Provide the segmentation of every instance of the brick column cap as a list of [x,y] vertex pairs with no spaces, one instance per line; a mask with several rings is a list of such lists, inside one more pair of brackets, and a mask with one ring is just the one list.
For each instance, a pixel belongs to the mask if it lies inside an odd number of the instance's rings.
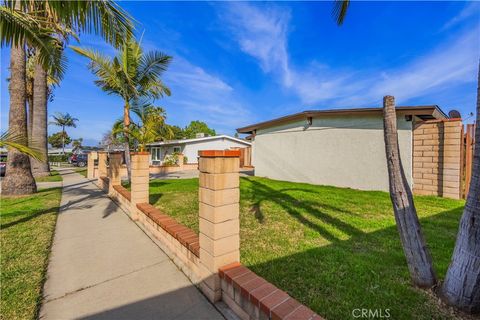
[[151,153],[147,152],[132,152],[129,154],[134,155],[148,155]]
[[240,150],[202,150],[198,151],[198,156],[201,157],[240,157]]

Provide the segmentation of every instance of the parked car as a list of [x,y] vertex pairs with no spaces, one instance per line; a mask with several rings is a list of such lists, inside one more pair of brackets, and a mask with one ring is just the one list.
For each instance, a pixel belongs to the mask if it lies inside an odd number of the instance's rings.
[[0,176],[5,176],[6,170],[6,165],[7,157],[5,156],[0,156]]
[[87,164],[88,154],[76,154],[71,157],[75,156],[75,158],[74,160],[72,159],[72,164],[79,167],[85,167]]

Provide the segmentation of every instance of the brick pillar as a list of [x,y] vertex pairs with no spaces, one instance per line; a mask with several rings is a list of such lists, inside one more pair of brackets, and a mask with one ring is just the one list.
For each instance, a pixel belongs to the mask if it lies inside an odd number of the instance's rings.
[[88,152],[87,169],[87,177],[88,179],[92,179],[95,178],[95,161],[97,158],[97,152],[93,151],[89,153]]
[[107,152],[98,152],[98,180],[100,184],[101,182],[101,177],[106,177],[107,175]]
[[123,152],[113,152],[115,153],[110,153],[109,161],[108,176],[110,180],[110,184],[111,186],[116,185],[121,185],[121,168],[123,157]]
[[240,245],[239,228],[239,158],[240,152],[236,150],[207,150],[199,152],[199,226],[200,258],[203,281],[200,286],[205,295],[213,302],[218,301],[221,297],[220,281],[218,277],[218,269],[223,266],[240,260],[239,243]]
[[135,152],[131,154],[131,203],[133,208],[132,213],[132,219],[136,220],[138,217],[136,213],[136,204],[141,203],[149,203],[149,162],[150,156],[149,152]]
[[184,156],[183,154],[179,154],[177,155],[178,159],[178,164],[180,168],[181,171],[183,169],[184,161]]

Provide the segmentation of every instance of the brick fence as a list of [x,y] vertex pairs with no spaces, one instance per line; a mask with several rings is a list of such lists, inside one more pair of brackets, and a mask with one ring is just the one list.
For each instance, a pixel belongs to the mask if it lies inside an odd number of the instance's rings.
[[[146,233],[200,289],[211,302],[224,301],[236,315],[243,319],[322,319],[322,318],[284,292],[240,264],[239,179],[239,160],[240,152],[236,150],[207,150],[199,152],[199,235],[192,230],[182,225],[166,214],[149,204],[149,153],[131,153],[131,191],[120,186],[121,154],[111,153],[108,168],[106,153],[98,152],[98,186],[106,192]],[[89,158],[87,177],[93,177],[95,156]],[[152,281],[161,281],[161,279],[152,279]]]
[[463,125],[461,119],[450,119],[446,120],[432,120],[420,122],[415,124],[413,132],[413,190],[415,194],[426,195],[433,195],[458,199],[462,197],[463,137]]

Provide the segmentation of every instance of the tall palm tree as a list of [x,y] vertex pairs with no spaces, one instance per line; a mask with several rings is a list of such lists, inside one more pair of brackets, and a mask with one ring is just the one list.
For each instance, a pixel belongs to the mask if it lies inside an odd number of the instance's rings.
[[76,52],[90,59],[89,68],[97,77],[95,84],[109,94],[117,95],[123,99],[124,103],[123,107],[124,135],[125,161],[127,165],[128,177],[131,177],[129,131],[130,121],[130,109],[132,104],[142,98],[158,99],[166,95],[170,95],[170,90],[164,84],[160,78],[162,74],[167,68],[172,58],[159,51],[152,51],[144,53],[139,43],[133,38],[128,38],[122,48],[114,58],[108,57],[92,49],[85,49],[78,47],[70,47]]
[[[60,80],[58,77],[56,78],[51,75],[52,72],[45,72],[41,64],[38,63],[37,54],[32,54],[27,60],[27,82],[28,120],[29,133],[31,142],[42,154],[45,159],[48,155],[48,141],[47,106],[48,102],[52,99],[52,92],[54,87],[59,84]],[[34,177],[46,176],[50,174],[50,169],[48,161],[40,161],[31,157],[31,167]],[[32,136],[36,138],[33,141]]]
[[477,86],[476,117],[475,140],[470,187],[463,213],[461,218],[454,251],[445,279],[442,290],[444,299],[450,304],[470,313],[480,313],[480,60],[479,62],[478,81]]
[[58,126],[62,128],[62,153],[65,154],[65,138],[66,132],[65,128],[67,127],[71,127],[76,128],[76,123],[78,119],[73,117],[68,113],[62,113],[58,112],[52,116],[54,120],[50,122],[50,124]]
[[[474,313],[480,313],[480,220],[480,60],[479,67],[477,85],[477,93],[475,141],[472,168],[470,188],[461,220],[454,250],[451,260],[441,291],[441,297],[449,304],[467,312]],[[345,19],[350,0],[336,0],[333,11],[333,15],[336,20],[338,25],[342,24]],[[421,232],[420,225],[417,229]],[[396,176],[402,173],[396,172]],[[389,172],[389,175],[394,173]]]
[[[25,79],[26,61],[25,50],[24,45],[15,45],[11,47],[10,57],[11,55],[10,66],[11,74],[9,86],[10,101],[9,118],[9,131],[23,141],[28,141],[26,105],[26,83]],[[31,194],[37,192],[36,184],[30,169],[30,161],[29,156],[14,148],[9,148],[8,151],[6,173],[2,183],[1,193],[5,195],[12,195]]]
[[[164,141],[173,138],[173,132],[170,127],[166,123],[166,111],[162,108],[153,106],[147,103],[148,104],[134,105],[131,109],[132,113],[138,118],[138,121],[132,121],[129,130],[129,134],[134,140],[136,146],[137,144],[140,152],[144,151],[148,143],[159,141]],[[112,130],[113,134],[123,134],[124,132],[123,119],[119,119],[114,124]]]
[[[27,138],[27,120],[25,108],[25,85],[19,86],[20,81],[25,83],[25,44],[37,50],[39,62],[45,71],[51,69],[54,76],[61,76],[65,68],[65,62],[63,54],[63,43],[57,36],[58,26],[62,26],[66,29],[78,32],[91,32],[100,35],[110,43],[119,46],[132,32],[132,25],[128,15],[111,0],[97,1],[92,0],[76,1],[30,0],[23,1],[14,0],[8,0],[0,8],[0,28],[1,46],[11,46],[11,65],[10,106],[9,127],[16,134],[24,134]],[[35,192],[34,181],[31,172],[30,161],[13,149],[9,149],[6,175],[2,183],[2,194],[26,194]],[[55,25],[47,17],[54,18]]]

